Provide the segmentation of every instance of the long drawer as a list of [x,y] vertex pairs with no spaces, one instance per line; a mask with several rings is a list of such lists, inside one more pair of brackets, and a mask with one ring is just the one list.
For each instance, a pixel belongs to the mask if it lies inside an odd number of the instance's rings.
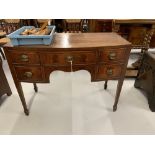
[[72,51],[70,52],[63,52],[47,53],[41,53],[41,63],[45,65],[70,65],[71,60],[73,65],[76,64],[91,64],[96,63],[96,53],[92,51]]

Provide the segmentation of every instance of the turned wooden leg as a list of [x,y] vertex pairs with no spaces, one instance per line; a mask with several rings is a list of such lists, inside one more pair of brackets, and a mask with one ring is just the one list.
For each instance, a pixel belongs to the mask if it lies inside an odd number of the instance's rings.
[[113,107],[113,111],[116,111],[117,110],[117,106],[120,94],[122,87],[124,79],[120,79],[119,81],[118,79],[117,89],[116,93],[115,100]]
[[38,88],[36,84],[37,83],[33,83],[35,92],[38,92]]
[[24,109],[24,113],[27,115],[29,115],[29,111],[27,107],[24,95],[22,87],[20,82],[15,82],[15,85],[17,89],[18,93],[22,103],[22,105]]
[[104,84],[104,89],[106,90],[107,89],[107,85],[108,81],[107,79]]
[[1,48],[0,47],[0,52],[4,60],[6,59],[4,54]]

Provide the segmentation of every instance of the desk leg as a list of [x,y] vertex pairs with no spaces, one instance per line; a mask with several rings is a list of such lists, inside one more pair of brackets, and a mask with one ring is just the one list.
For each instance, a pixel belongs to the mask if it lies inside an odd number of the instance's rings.
[[38,88],[36,84],[37,83],[33,83],[35,92],[38,92]]
[[107,79],[104,84],[104,89],[106,90],[107,89],[107,85],[108,81]]
[[27,115],[29,115],[29,111],[27,107],[24,95],[22,87],[20,82],[15,82],[15,85],[16,87],[20,98],[24,109],[24,113]]
[[118,81],[116,94],[115,99],[115,101],[113,107],[113,111],[115,112],[117,110],[117,106],[120,94],[122,87],[124,79],[119,79]]

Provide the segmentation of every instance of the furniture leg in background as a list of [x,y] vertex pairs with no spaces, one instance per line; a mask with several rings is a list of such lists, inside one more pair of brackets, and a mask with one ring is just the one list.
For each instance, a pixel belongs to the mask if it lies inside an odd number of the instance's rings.
[[0,96],[4,95],[2,94],[7,94],[9,97],[12,93],[11,90],[5,75],[2,67],[2,60],[0,56]]
[[0,46],[0,52],[4,60],[6,59],[4,54]]
[[4,60],[5,60],[5,56],[1,48],[4,43],[3,42],[4,39],[1,38],[3,38],[7,35],[6,34],[5,32],[0,32],[0,52]]

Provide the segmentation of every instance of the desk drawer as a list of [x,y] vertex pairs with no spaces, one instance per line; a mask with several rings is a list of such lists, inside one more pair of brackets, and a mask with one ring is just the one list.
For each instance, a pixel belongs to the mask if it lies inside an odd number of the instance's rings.
[[12,58],[12,63],[17,64],[40,64],[40,62],[39,55],[37,53],[29,52],[11,52],[9,53]]
[[53,54],[49,53],[41,54],[41,60],[43,64],[48,65],[70,65],[70,61],[72,61],[73,64],[88,64],[95,63],[96,61],[96,53],[92,51],[88,52],[87,51],[79,52],[74,51],[72,52],[63,52],[51,53]]
[[108,79],[117,78],[121,76],[122,72],[122,70],[123,66],[119,65],[99,65],[98,67],[96,77],[97,75],[97,79]]
[[99,61],[102,62],[125,62],[125,48],[108,48],[106,49],[102,50],[104,51],[100,51]]
[[41,81],[42,79],[42,72],[40,67],[27,67],[19,66],[15,66],[15,69],[17,77],[20,81]]

